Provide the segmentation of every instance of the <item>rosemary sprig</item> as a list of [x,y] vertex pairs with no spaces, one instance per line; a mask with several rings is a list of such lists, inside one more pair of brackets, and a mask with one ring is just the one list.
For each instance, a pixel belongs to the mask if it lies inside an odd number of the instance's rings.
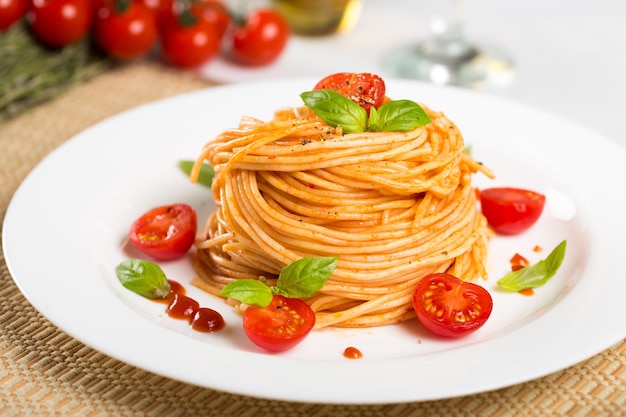
[[64,48],[52,49],[41,44],[29,33],[27,25],[23,22],[14,26],[6,32],[0,34],[0,125],[7,120],[38,104],[46,101],[56,96],[71,86],[95,76],[113,65],[113,61],[107,58],[93,47],[91,40],[87,39]]

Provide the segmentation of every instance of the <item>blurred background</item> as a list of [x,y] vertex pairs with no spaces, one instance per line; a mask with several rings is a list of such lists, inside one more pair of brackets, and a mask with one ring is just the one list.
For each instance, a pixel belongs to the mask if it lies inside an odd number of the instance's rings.
[[[580,0],[536,0],[518,1],[466,0],[464,6],[465,32],[469,41],[504,51],[512,60],[515,72],[513,80],[503,85],[481,86],[475,88],[510,98],[578,122],[621,143],[626,146],[626,138],[621,129],[621,118],[626,112],[626,2],[614,0],[598,0],[592,3]],[[294,36],[281,58],[270,66],[253,69],[238,67],[218,59],[201,68],[201,75],[220,82],[232,82],[300,76],[319,76],[335,71],[375,72],[385,76],[393,75],[384,67],[384,58],[397,47],[414,43],[429,36],[431,18],[439,2],[432,0],[361,0],[361,10],[351,29],[337,34],[315,37]],[[234,7],[250,7],[250,3],[239,0],[229,0]]]

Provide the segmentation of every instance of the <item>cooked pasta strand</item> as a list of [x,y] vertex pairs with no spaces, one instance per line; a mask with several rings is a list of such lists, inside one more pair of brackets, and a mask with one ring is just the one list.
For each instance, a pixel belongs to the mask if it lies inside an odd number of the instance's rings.
[[463,137],[455,125],[444,114],[425,108],[433,122],[409,132],[370,132],[346,134],[327,125],[305,108],[279,109],[269,123],[245,116],[238,128],[225,131],[205,146],[192,173],[192,180],[197,176],[202,163],[207,162],[216,170],[212,190],[217,209],[208,219],[205,230],[196,241],[197,257],[194,264],[198,274],[193,283],[216,296],[227,283],[243,278],[274,280],[284,266],[303,257],[336,256],[340,259],[337,268],[321,290],[306,300],[316,313],[316,326],[365,327],[395,323],[412,318],[411,296],[419,280],[433,272],[449,272],[467,281],[486,276],[487,243],[491,233],[485,219],[477,208],[476,195],[471,183],[472,174],[479,172],[493,178],[493,172],[464,153]]

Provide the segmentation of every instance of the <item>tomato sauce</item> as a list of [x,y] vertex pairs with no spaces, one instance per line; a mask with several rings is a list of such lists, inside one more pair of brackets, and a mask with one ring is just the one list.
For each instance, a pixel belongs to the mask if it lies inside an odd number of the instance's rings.
[[347,347],[344,351],[343,356],[349,359],[359,359],[363,357],[362,352],[358,349],[354,347],[350,346],[351,347]]
[[225,322],[220,313],[212,309],[200,306],[198,302],[192,298],[186,295],[186,290],[179,282],[168,280],[171,287],[170,295],[164,299],[154,299],[154,301],[167,304],[166,312],[170,318],[183,320],[187,320],[191,328],[197,331],[210,333],[218,331],[225,327]]
[[520,289],[519,293],[526,296],[530,296],[534,295],[534,291],[533,288],[525,288],[521,290]]

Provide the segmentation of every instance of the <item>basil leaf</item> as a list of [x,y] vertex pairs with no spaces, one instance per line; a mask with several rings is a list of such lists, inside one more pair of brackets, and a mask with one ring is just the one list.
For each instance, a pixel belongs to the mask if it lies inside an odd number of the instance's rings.
[[304,298],[308,297],[318,290],[321,289],[328,278],[336,268],[338,261],[338,257],[321,257],[317,258],[302,258],[288,265],[282,269],[276,284],[276,292],[282,295],[293,298]]
[[561,265],[565,255],[566,247],[566,241],[564,240],[552,250],[552,251],[545,259],[516,271],[507,274],[497,282],[502,288],[511,291],[519,291],[528,288],[536,288],[545,284],[557,271]]
[[[203,163],[197,179],[197,182],[205,186],[211,187],[214,175],[214,171],[212,166],[207,163]],[[189,176],[195,163],[196,162],[188,160],[184,160],[179,162],[179,168]]]
[[431,120],[422,107],[410,100],[394,100],[384,104],[377,109],[371,107],[368,125],[368,131],[401,132],[405,132],[410,131],[418,127],[429,124]]
[[367,126],[368,114],[361,106],[339,93],[333,90],[315,90],[301,93],[300,96],[306,106],[310,108],[313,112],[331,126],[341,126],[346,133],[364,132]]
[[240,279],[230,283],[223,288],[221,292],[221,295],[240,301],[247,304],[254,304],[263,307],[268,306],[271,302],[273,295],[271,288],[264,282],[252,279]]
[[116,268],[116,272],[118,279],[124,287],[136,293],[148,298],[155,299],[162,299],[167,297],[171,291],[171,287],[164,272],[162,270],[159,265],[149,261],[140,259],[131,259],[121,262]]

